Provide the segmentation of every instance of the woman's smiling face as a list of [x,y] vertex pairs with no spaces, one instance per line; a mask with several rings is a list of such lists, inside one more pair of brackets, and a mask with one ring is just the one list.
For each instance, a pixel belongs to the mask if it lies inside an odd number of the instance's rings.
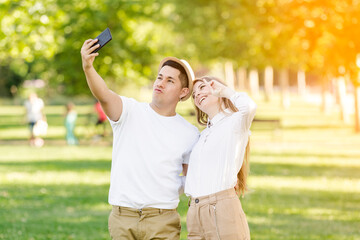
[[214,107],[214,105],[219,105],[219,98],[211,94],[212,89],[211,88],[210,84],[204,80],[200,80],[195,82],[193,89],[193,94],[192,94],[194,101],[195,105],[202,111],[206,113],[207,113],[210,106]]

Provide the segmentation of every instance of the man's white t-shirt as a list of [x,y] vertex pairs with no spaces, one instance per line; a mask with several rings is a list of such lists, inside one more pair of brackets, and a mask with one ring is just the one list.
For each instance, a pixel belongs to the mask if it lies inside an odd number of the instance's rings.
[[179,192],[182,182],[180,175],[182,171],[182,164],[187,164],[193,146],[199,138],[199,130],[179,115],[168,117],[160,115],[153,110],[148,103],[140,103],[133,99],[121,96],[123,104],[123,110],[120,119],[116,122],[109,120],[113,130],[113,150],[109,196],[109,204],[114,205],[139,209],[147,207],[166,209],[173,209],[177,207],[179,202]]

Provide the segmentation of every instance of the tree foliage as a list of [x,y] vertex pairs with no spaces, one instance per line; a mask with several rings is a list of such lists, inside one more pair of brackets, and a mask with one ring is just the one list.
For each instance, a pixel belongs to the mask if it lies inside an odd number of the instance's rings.
[[[246,67],[262,68],[268,64],[278,68],[302,69],[320,74],[338,75],[344,72],[351,73],[356,72],[355,59],[356,54],[360,52],[360,31],[358,31],[360,22],[360,6],[359,1],[315,0],[241,0],[237,1],[225,0],[210,0],[206,1],[178,0],[176,3],[177,9],[175,17],[178,21],[177,31],[184,33],[184,36],[196,46],[201,61],[211,60],[215,58],[226,58]],[[192,11],[185,11],[188,7]]]
[[[70,1],[62,0],[40,1],[36,0],[14,1],[9,0],[0,5],[1,24],[0,47],[0,66],[9,66],[11,71],[18,74],[24,79],[32,79],[41,78],[47,81],[52,90],[59,93],[70,94],[89,93],[81,66],[80,48],[86,39],[94,38],[108,26],[111,30],[113,39],[108,46],[102,49],[94,64],[99,73],[111,82],[120,86],[129,81],[133,81],[139,84],[145,84],[152,73],[153,62],[159,52],[167,43],[162,44],[158,31],[168,31],[159,26],[162,21],[161,16],[156,16],[162,11],[163,5],[154,3],[150,1],[102,1],[98,0],[88,1],[74,0]],[[7,78],[1,81],[9,81]]]
[[[355,57],[360,51],[360,34],[359,27],[360,5],[358,0],[223,0],[185,0],[153,1],[93,0],[89,1],[73,0],[20,0],[16,1],[2,0],[0,6],[1,31],[0,36],[0,86],[5,86],[8,93],[11,85],[18,85],[25,79],[43,78],[52,89],[48,94],[58,93],[71,95],[85,93],[89,94],[81,67],[80,48],[86,39],[95,37],[108,26],[111,30],[113,39],[108,46],[102,49],[95,62],[95,67],[104,78],[115,86],[121,86],[131,81],[140,85],[147,84],[156,70],[158,61],[166,55],[173,55],[188,59],[192,62],[200,61],[204,64],[221,59],[231,60],[240,66],[260,68],[270,65],[279,68],[301,69],[323,75],[355,74],[358,70],[355,64]],[[357,84],[356,78],[352,77],[353,83]]]

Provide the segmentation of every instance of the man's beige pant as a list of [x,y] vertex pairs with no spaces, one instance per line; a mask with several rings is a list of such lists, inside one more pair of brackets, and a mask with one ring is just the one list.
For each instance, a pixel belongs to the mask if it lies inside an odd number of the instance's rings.
[[171,240],[180,238],[180,229],[181,231],[180,217],[175,208],[170,210],[166,209],[146,208],[140,210],[126,207],[113,206],[112,210],[109,217],[108,225],[111,238],[115,240],[148,240],[152,239],[161,240]]
[[250,232],[246,217],[238,197],[234,189],[230,189],[213,194],[197,198],[191,198],[190,205],[187,215],[188,240],[202,239],[211,240],[250,240]]

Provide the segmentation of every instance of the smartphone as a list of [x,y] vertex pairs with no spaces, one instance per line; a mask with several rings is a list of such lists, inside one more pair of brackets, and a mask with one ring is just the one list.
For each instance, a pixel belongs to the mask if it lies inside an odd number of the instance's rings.
[[106,28],[102,33],[95,38],[95,39],[99,39],[98,40],[93,46],[97,44],[99,44],[101,45],[92,52],[92,53],[96,53],[97,52],[111,40],[112,40],[112,36],[109,28]]

